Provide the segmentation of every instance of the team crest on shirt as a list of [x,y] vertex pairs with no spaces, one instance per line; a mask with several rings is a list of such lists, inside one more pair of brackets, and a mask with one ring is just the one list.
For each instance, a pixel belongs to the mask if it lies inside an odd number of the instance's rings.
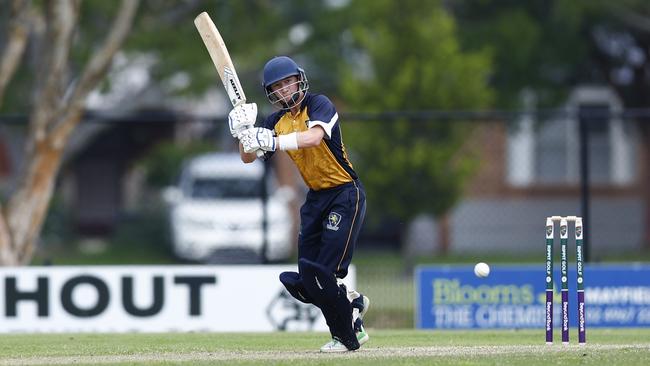
[[327,229],[331,230],[338,231],[342,216],[338,213],[332,211],[329,213],[328,220],[328,224],[326,225]]

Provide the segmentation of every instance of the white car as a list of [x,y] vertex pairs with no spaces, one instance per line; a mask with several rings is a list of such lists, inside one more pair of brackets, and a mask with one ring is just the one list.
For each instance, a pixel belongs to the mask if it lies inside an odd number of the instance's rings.
[[[182,170],[178,186],[165,189],[164,196],[165,200],[170,206],[170,221],[174,254],[186,260],[208,263],[256,263],[264,261],[276,262],[288,259],[291,255],[293,239],[293,219],[289,209],[290,189],[275,189],[272,183],[267,184],[267,248],[263,256],[264,237],[263,226],[264,207],[262,196],[264,165],[259,161],[249,164],[243,164],[238,153],[212,153],[198,156],[187,161]],[[274,180],[270,176],[268,181]]]

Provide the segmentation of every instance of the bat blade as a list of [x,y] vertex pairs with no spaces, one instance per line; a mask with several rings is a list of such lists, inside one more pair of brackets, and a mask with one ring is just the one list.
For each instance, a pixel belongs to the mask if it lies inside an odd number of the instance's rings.
[[195,18],[194,23],[206,47],[215,67],[216,68],[233,107],[246,102],[246,97],[226,46],[217,28],[211,19],[207,12],[203,12]]

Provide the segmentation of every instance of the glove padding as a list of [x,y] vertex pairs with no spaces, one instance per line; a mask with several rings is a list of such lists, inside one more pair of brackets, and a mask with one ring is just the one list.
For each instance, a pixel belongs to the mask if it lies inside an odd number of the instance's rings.
[[276,150],[276,146],[274,134],[272,130],[260,127],[243,130],[240,134],[239,137],[245,152],[249,154],[258,150],[269,151],[271,152]]
[[239,138],[239,136],[244,130],[252,128],[254,126],[257,116],[257,107],[256,103],[245,103],[247,104],[242,104],[235,107],[231,110],[228,116],[229,126],[231,135],[235,138]]

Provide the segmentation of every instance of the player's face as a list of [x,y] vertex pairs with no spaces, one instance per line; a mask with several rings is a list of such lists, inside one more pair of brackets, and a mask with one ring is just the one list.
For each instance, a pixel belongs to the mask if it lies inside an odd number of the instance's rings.
[[290,100],[292,95],[298,91],[299,80],[297,76],[290,76],[275,83],[271,85],[271,91],[277,96],[279,100],[286,102]]

